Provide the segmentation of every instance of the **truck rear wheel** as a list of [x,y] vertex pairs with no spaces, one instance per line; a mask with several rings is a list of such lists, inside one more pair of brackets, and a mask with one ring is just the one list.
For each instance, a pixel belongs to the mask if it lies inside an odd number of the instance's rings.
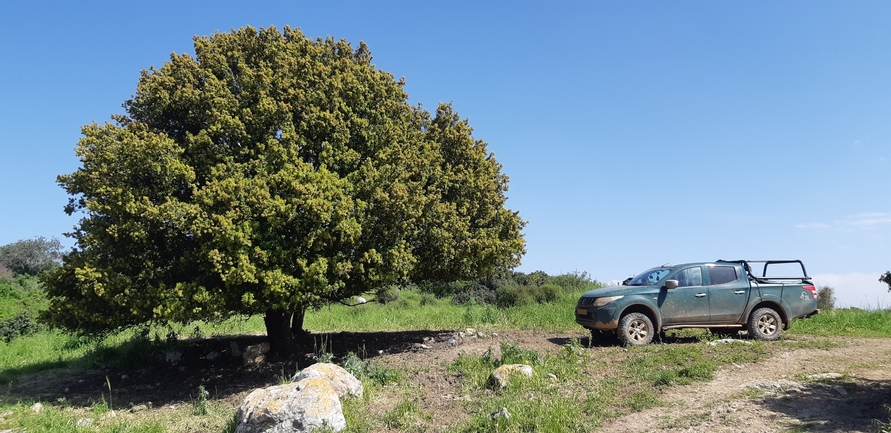
[[774,309],[765,307],[758,309],[751,314],[747,326],[749,335],[759,340],[772,341],[780,338],[782,331],[782,321],[779,315]]
[[655,332],[652,322],[649,317],[641,313],[629,313],[621,318],[617,332],[619,338],[622,343],[626,345],[637,346],[641,346],[649,344],[653,339]]

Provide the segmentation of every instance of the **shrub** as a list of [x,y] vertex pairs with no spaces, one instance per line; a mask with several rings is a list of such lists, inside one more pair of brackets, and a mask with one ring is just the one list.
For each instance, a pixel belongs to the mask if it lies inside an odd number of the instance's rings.
[[548,283],[533,289],[533,295],[538,303],[548,303],[553,302],[561,298],[564,294],[564,289],[557,285]]
[[834,309],[835,300],[834,293],[834,288],[830,286],[823,286],[818,289],[817,295],[817,308],[826,311]]
[[29,312],[24,311],[11,318],[6,320],[0,321],[0,338],[1,338],[8,343],[14,339],[23,336],[39,331],[39,326],[34,322],[33,318]]
[[496,305],[500,308],[507,308],[528,305],[534,303],[535,299],[530,289],[524,286],[504,286],[496,290]]
[[601,284],[591,279],[589,275],[585,272],[573,271],[575,272],[553,276],[549,276],[547,279],[546,284],[554,284],[561,287],[565,290],[579,290],[584,288],[588,290],[591,285],[601,286]]
[[375,295],[377,302],[381,304],[385,304],[393,302],[399,299],[400,295],[400,291],[399,288],[393,285],[389,285],[381,288],[376,291]]
[[454,294],[451,301],[452,305],[464,305],[472,302],[478,305],[484,305],[495,304],[497,301],[497,296],[496,291],[481,283],[471,283],[461,292]]

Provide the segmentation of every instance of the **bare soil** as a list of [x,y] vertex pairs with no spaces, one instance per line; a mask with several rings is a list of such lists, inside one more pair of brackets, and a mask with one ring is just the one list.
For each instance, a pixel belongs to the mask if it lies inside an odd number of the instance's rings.
[[[212,339],[192,341],[171,357],[166,353],[154,353],[145,365],[134,369],[98,368],[87,371],[56,370],[21,376],[0,392],[0,402],[28,401],[59,402],[76,407],[88,407],[110,393],[117,409],[145,404],[150,411],[165,410],[193,401],[198,386],[204,386],[212,396],[235,409],[250,390],[275,384],[314,362],[314,353],[331,352],[338,358],[353,352],[404,372],[420,409],[432,415],[421,430],[440,430],[469,416],[459,377],[447,368],[461,352],[482,353],[490,347],[498,349],[500,341],[509,341],[539,352],[556,351],[575,337],[588,344],[581,334],[562,334],[526,331],[512,331],[489,334],[479,338],[460,338],[457,332],[417,331],[413,332],[343,333],[319,335],[305,345],[306,352],[288,359],[270,359],[260,367],[244,367],[242,357],[233,355],[233,342],[241,349],[262,341],[263,336],[250,336],[232,340]],[[775,351],[758,363],[722,367],[711,381],[667,388],[660,394],[663,405],[610,420],[593,431],[617,432],[669,431],[674,432],[772,432],[795,431],[832,432],[875,432],[873,420],[889,421],[883,405],[891,403],[891,339],[818,338],[832,341],[837,347],[826,349],[808,348],[813,337],[791,336],[787,339],[803,341],[800,349],[777,345]],[[621,346],[607,346],[585,349],[596,362],[620,362],[628,355]],[[382,392],[369,411],[384,414],[403,397]],[[705,344],[682,339],[668,339],[664,344]],[[812,375],[838,372],[842,377],[819,379]]]

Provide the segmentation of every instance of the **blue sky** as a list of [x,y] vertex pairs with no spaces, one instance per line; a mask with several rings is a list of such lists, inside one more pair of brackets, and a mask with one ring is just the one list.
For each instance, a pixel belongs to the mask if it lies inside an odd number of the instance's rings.
[[891,298],[877,277],[891,267],[891,23],[891,3],[882,1],[620,2],[383,2],[255,1],[56,2],[1,0],[0,9],[0,245],[35,236],[59,237],[77,222],[61,210],[68,199],[54,179],[80,166],[73,150],[85,123],[106,121],[134,91],[140,70],[164,64],[171,53],[192,53],[192,37],[241,27],[298,26],[308,37],[332,37],[369,44],[377,67],[406,78],[411,100],[433,110],[439,101],[451,101],[495,154],[511,179],[508,204],[530,222],[525,231],[528,250],[520,270],[559,273],[584,270],[600,281],[619,280],[659,263],[725,259],[801,258],[818,284],[833,285],[841,305],[889,307]]

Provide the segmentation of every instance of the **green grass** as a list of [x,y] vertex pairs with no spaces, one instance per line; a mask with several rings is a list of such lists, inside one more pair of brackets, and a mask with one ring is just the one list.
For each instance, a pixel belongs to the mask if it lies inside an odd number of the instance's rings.
[[[624,348],[616,346],[588,350],[577,337],[558,350],[540,353],[507,341],[481,354],[461,353],[452,363],[437,366],[460,380],[462,412],[471,414],[448,425],[448,432],[561,432],[592,431],[609,418],[661,405],[660,394],[668,387],[710,380],[722,365],[756,362],[774,351],[803,348],[832,349],[841,343],[820,337],[891,337],[891,310],[835,309],[806,320],[797,320],[788,332],[789,338],[769,343],[750,340],[751,344],[706,345],[713,337],[702,329],[669,332],[683,342]],[[307,313],[304,328],[324,339],[312,350],[322,357],[329,351],[323,335],[330,332],[435,331],[474,328],[485,331],[524,330],[583,334],[572,313],[579,295],[598,285],[571,277],[551,277],[547,283],[562,282],[563,295],[552,302],[507,308],[477,304],[453,305],[449,296],[439,298],[414,290],[399,290],[394,300],[383,305],[373,302],[353,307],[334,305]],[[217,323],[198,322],[169,328],[132,329],[98,339],[80,338],[48,329],[0,343],[0,384],[9,384],[21,375],[45,372],[116,368],[138,368],[171,347],[187,343],[186,339],[265,333],[262,317],[239,317]],[[181,411],[137,417],[126,414],[110,417],[113,402],[100,399],[90,407],[71,407],[63,402],[48,404],[39,416],[29,409],[34,402],[0,400],[0,430],[129,432],[232,431],[234,409],[217,401],[199,387],[191,404]],[[414,388],[406,371],[388,368],[352,353],[338,361],[365,383],[364,398],[344,400],[343,405],[349,432],[414,431],[425,430],[431,422],[442,422],[418,401],[418,388]],[[42,291],[27,279],[0,286],[0,313],[10,317],[20,311],[35,311],[42,304]],[[504,389],[494,389],[487,379],[493,368],[504,363],[532,364],[535,374],[527,380],[513,381]],[[370,408],[380,406],[379,398],[390,401],[383,412],[371,413]],[[78,420],[93,418],[90,428],[77,427]],[[510,418],[491,416],[505,408]],[[284,381],[292,372],[280,373]],[[415,374],[431,374],[427,369]]]
[[878,338],[891,336],[891,310],[833,309],[819,314],[811,318],[802,320],[795,320],[789,332],[793,334],[802,334],[818,336],[874,337]]

